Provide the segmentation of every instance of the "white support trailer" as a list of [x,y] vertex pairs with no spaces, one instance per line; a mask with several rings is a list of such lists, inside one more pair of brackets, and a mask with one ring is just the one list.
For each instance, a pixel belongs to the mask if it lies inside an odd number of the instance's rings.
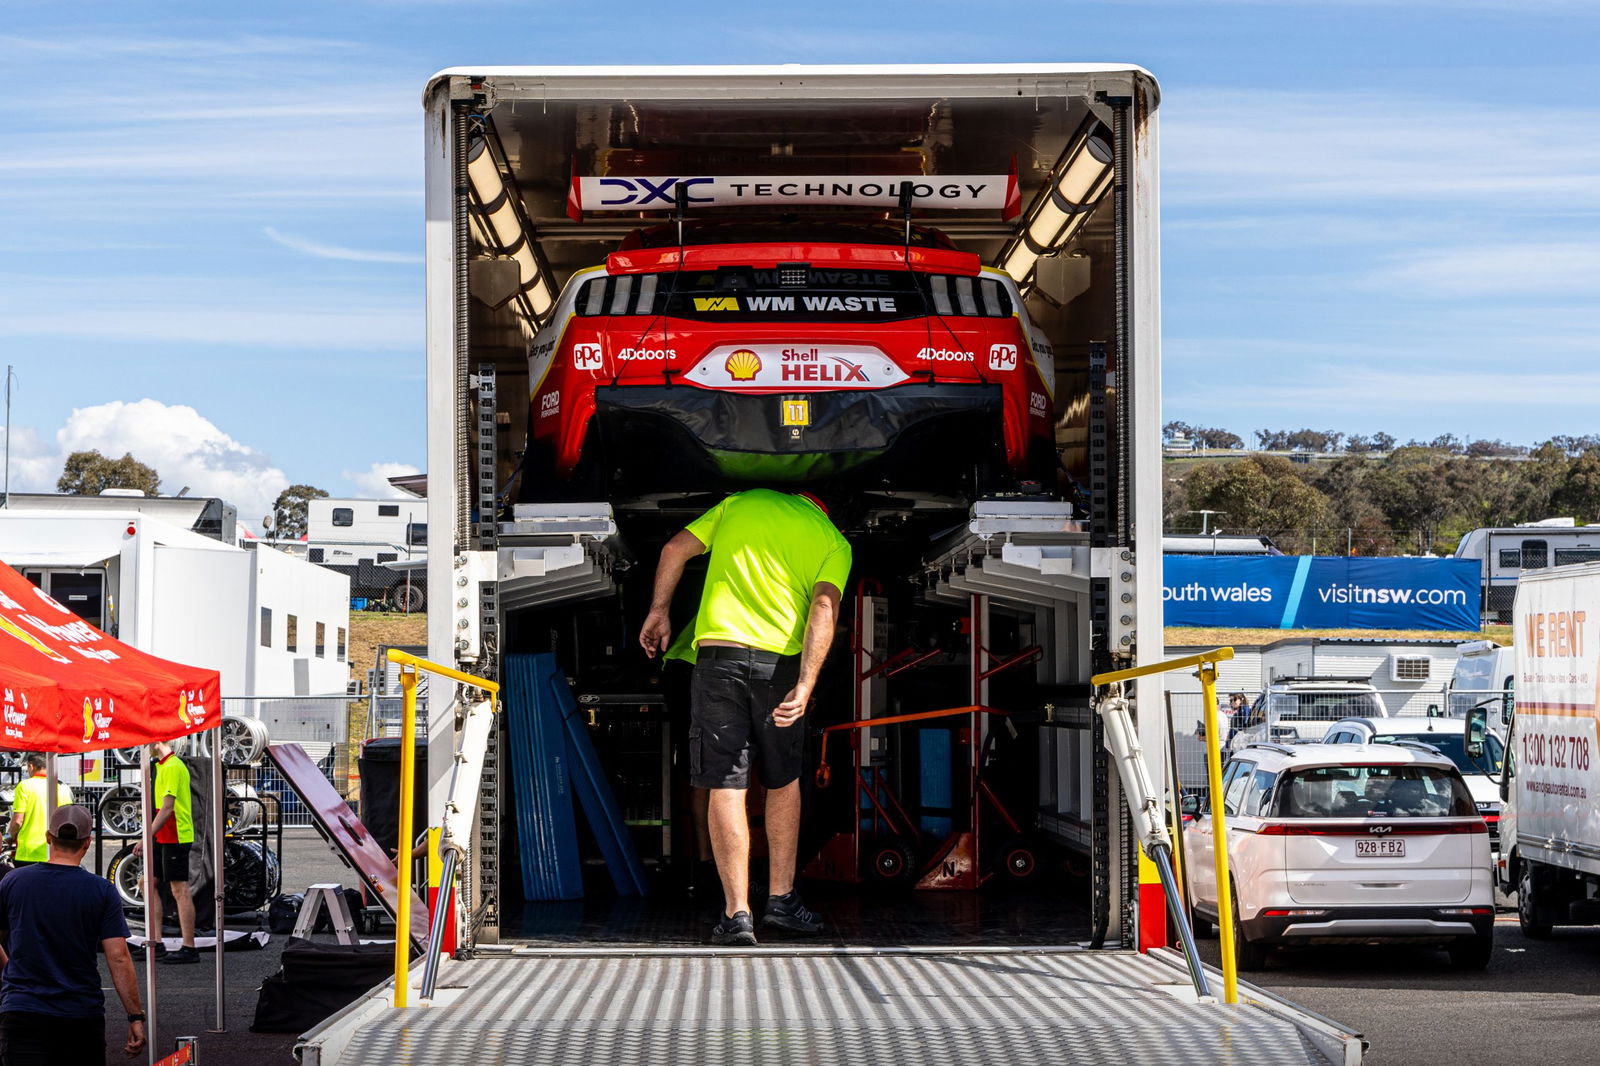
[[[606,938],[528,933],[499,844],[515,829],[499,732],[487,737],[479,815],[458,898],[460,953],[443,965],[431,1005],[396,1013],[381,988],[302,1038],[300,1060],[321,1066],[372,1061],[456,1062],[466,1045],[484,1062],[785,1061],[1023,1062],[1110,1061],[1360,1062],[1360,1036],[1250,988],[1238,1007],[1197,1000],[1180,957],[1134,950],[1162,913],[1139,913],[1136,834],[1087,679],[1162,659],[1157,83],[1133,65],[471,68],[441,71],[425,89],[430,586],[450,595],[429,617],[430,659],[496,677],[503,654],[560,649],[583,702],[589,662],[625,663],[631,645],[588,647],[579,612],[604,613],[608,635],[637,626],[620,605],[662,538],[703,508],[703,496],[673,492],[511,506],[499,496],[529,438],[529,349],[554,313],[573,306],[569,280],[603,262],[631,230],[664,216],[568,220],[568,181],[636,152],[646,174],[850,173],[916,152],[927,174],[998,174],[1016,154],[1020,216],[970,210],[930,220],[958,249],[976,254],[1042,333],[1053,398],[1057,480],[1031,495],[968,498],[874,490],[857,559],[888,529],[910,530],[873,564],[914,609],[967,636],[944,657],[957,703],[1005,699],[1039,731],[1032,768],[1005,784],[1034,790],[1017,813],[1026,830],[1080,854],[1090,874],[1043,910],[1061,939],[1003,943],[916,917],[917,944],[864,920],[859,940],[708,950],[668,921],[622,919]],[[1167,737],[1158,676],[1132,681],[1123,694],[1150,783],[1165,788]],[[428,722],[430,825],[440,824],[466,716],[443,712],[438,692]],[[1106,195],[1075,207],[1058,190],[1089,129],[1103,130]],[[880,715],[883,686],[844,679],[838,690],[866,719]],[[507,197],[482,204],[467,163],[488,158]],[[937,858],[924,879],[948,890],[982,878]],[[863,585],[859,625],[905,625]],[[979,773],[984,740],[1000,731],[974,716],[965,744]],[[875,751],[886,731],[872,728],[864,747]]]

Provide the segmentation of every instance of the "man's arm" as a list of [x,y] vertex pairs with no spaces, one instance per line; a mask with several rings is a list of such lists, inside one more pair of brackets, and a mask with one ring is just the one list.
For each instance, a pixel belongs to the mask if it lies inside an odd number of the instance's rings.
[[651,607],[641,631],[640,642],[648,657],[653,658],[668,648],[671,637],[671,628],[668,613],[674,593],[688,561],[704,553],[707,547],[692,533],[682,529],[662,547],[654,585]]
[[814,587],[806,624],[798,679],[796,685],[774,711],[773,720],[779,726],[789,726],[803,716],[824,662],[835,638],[836,622],[841,593],[838,588],[827,582],[819,582]]
[[[102,947],[114,986],[125,1010],[130,1015],[142,1013],[139,988],[135,968],[128,949],[127,941],[120,936],[102,940]],[[136,1056],[145,1048],[146,1030],[143,1021],[130,1021],[124,1051],[130,1057]]]
[[[175,816],[174,803],[174,795],[168,794],[162,798],[161,806],[152,821],[150,830],[152,838],[169,821]],[[143,841],[141,837],[135,841],[134,848],[136,854],[141,853]]]

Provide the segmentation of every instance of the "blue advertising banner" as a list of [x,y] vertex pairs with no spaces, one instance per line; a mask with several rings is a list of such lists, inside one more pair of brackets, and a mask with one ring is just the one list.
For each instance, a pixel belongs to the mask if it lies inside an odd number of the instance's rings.
[[1413,629],[1476,631],[1479,627],[1480,564],[1475,560],[1425,558],[1263,557],[1165,555],[1163,561],[1165,625],[1199,627]]

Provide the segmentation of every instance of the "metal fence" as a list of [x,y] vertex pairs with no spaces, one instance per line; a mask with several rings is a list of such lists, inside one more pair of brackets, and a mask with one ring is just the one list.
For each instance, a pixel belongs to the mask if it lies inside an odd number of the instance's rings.
[[[265,728],[270,743],[299,743],[341,796],[348,797],[352,789],[353,751],[351,740],[352,717],[363,718],[368,714],[368,697],[331,696],[268,698],[223,698],[223,715],[259,720]],[[285,827],[312,826],[311,814],[294,790],[264,756],[247,769],[228,770],[229,786],[242,786],[266,801],[267,818],[277,814]]]
[[[1223,733],[1224,759],[1229,748],[1269,739],[1287,744],[1320,741],[1332,723],[1346,717],[1419,717],[1431,714],[1463,717],[1467,706],[1501,694],[1473,693],[1470,701],[1457,698],[1467,694],[1447,694],[1444,689],[1409,689],[1343,693],[1295,692],[1270,693],[1262,708],[1266,712],[1264,721],[1250,710],[1239,716],[1230,716],[1227,695],[1219,692],[1217,718]],[[1198,692],[1167,692],[1166,697],[1179,782],[1186,791],[1207,792],[1206,750],[1203,723],[1203,694]],[[1247,693],[1252,709],[1256,703],[1256,693]]]

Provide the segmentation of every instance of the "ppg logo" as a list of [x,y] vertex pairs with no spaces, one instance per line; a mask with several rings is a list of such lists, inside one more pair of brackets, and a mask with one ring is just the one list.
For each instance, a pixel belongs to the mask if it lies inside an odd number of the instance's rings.
[[573,367],[578,370],[597,371],[602,369],[603,361],[601,345],[594,343],[577,343],[573,349]]
[[675,206],[675,188],[681,184],[685,189],[688,203],[713,203],[713,198],[708,196],[696,197],[692,190],[694,186],[714,183],[714,179],[707,177],[682,178],[672,177],[655,179],[638,177],[632,178],[600,178],[600,185],[615,195],[611,198],[602,198],[600,206],[646,208],[656,204],[666,209]]
[[1015,345],[1005,344],[995,344],[990,347],[989,358],[989,366],[991,370],[1000,371],[1008,371],[1015,370],[1018,365],[1018,350]]

